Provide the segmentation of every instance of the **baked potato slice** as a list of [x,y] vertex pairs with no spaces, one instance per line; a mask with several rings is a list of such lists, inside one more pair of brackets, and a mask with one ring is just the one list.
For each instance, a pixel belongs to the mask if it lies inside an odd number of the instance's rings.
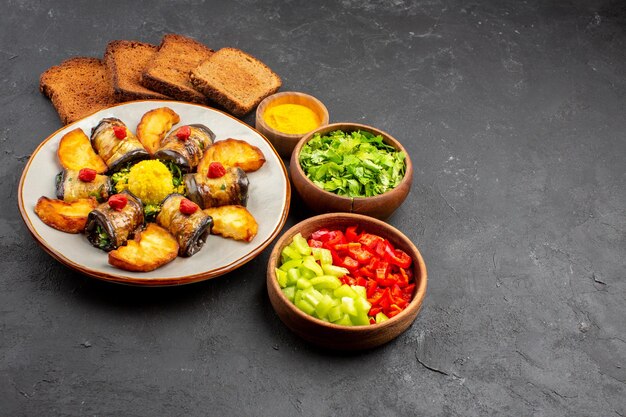
[[213,208],[208,208],[203,211],[213,218],[213,225],[211,233],[241,241],[251,242],[258,232],[258,225],[255,219],[245,207],[237,205],[227,205]]
[[69,132],[62,137],[59,144],[57,152],[58,157],[61,164],[64,168],[77,171],[83,168],[90,168],[95,170],[99,175],[105,172],[109,169],[104,161],[95,151],[92,147],[89,137],[84,133],[82,129],[78,128]]
[[85,198],[76,200],[70,203],[60,200],[52,199],[42,196],[37,202],[34,211],[43,222],[49,226],[66,233],[79,233],[83,231],[85,227],[88,215],[99,204],[95,198]]
[[159,149],[161,141],[170,130],[174,124],[179,123],[180,119],[179,115],[171,109],[167,107],[164,107],[151,110],[144,114],[137,127],[136,133],[138,138],[148,152],[152,155]]
[[146,229],[139,233],[134,240],[129,240],[126,246],[122,246],[108,253],[108,259],[109,264],[124,270],[136,272],[146,272],[154,270],[172,261],[177,257],[179,246],[174,236],[170,234],[167,230],[154,223],[149,223]]
[[208,168],[211,162],[219,162],[226,167],[239,167],[246,172],[250,172],[258,170],[266,161],[262,152],[258,147],[252,145],[245,141],[237,139],[230,138],[216,142],[206,150],[197,170],[204,175],[208,173]]

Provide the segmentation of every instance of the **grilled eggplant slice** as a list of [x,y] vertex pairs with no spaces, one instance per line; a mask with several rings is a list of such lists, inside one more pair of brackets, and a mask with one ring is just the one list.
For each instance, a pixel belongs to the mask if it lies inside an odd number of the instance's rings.
[[[130,163],[138,162],[150,158],[149,154],[137,138],[126,126],[122,121],[116,118],[104,118],[92,129],[91,138],[91,142],[92,146],[104,161],[108,167],[108,173],[111,174],[118,171],[126,166]],[[119,139],[115,133],[124,128],[125,136]]]
[[187,174],[183,176],[183,180],[190,199],[204,209],[212,207],[217,207],[227,205],[236,205],[247,206],[249,182],[247,175],[241,168],[235,167],[231,167],[226,169],[226,174],[219,178],[209,178],[201,173]]
[[213,221],[211,217],[199,209],[191,214],[183,214],[180,209],[181,201],[186,198],[180,194],[175,193],[169,195],[162,203],[162,208],[156,219],[157,224],[169,231],[177,240],[179,247],[179,255],[183,257],[190,257],[200,250],[204,244],[211,231]]
[[101,204],[89,213],[85,230],[88,240],[92,245],[108,252],[125,244],[144,223],[144,215],[143,204],[138,198],[125,189],[122,193],[126,195],[127,199],[127,203],[123,209],[119,210],[111,208],[107,201]]
[[84,182],[79,179],[79,171],[73,170],[65,169],[56,176],[56,194],[57,198],[66,202],[72,202],[84,198],[94,197],[100,202],[106,200],[111,193],[112,187],[110,177],[98,174],[92,182]]
[[[154,157],[163,161],[171,161],[180,167],[184,173],[192,172],[198,165],[203,156],[205,150],[210,147],[215,138],[215,134],[207,127],[201,124],[192,124],[190,125],[182,126],[169,133],[161,142],[161,146],[158,151],[154,154]],[[188,135],[184,131],[189,128]]]

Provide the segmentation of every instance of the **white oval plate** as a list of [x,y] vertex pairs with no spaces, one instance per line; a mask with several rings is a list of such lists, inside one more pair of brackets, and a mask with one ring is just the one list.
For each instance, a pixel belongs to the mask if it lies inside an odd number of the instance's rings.
[[[43,141],[31,156],[22,174],[18,192],[18,203],[21,214],[32,235],[45,250],[60,262],[87,275],[104,280],[136,285],[157,286],[186,284],[212,278],[234,270],[260,254],[280,232],[287,218],[290,200],[290,186],[285,166],[268,140],[255,130],[237,119],[220,111],[200,105],[171,101],[134,101],[110,107],[60,129]],[[203,123],[216,134],[216,141],[231,138],[241,139],[261,149],[267,162],[257,171],[249,173],[249,196],[247,208],[259,223],[258,235],[248,243],[211,235],[201,250],[190,258],[178,258],[157,270],[141,273],[130,272],[118,269],[108,264],[108,254],[90,245],[84,234],[75,235],[58,231],[44,224],[33,210],[40,196],[55,198],[55,175],[62,170],[56,154],[60,139],[69,131],[80,127],[89,137],[92,129],[103,117],[117,117],[134,131],[141,118],[148,111],[166,105],[180,115],[181,124]]]

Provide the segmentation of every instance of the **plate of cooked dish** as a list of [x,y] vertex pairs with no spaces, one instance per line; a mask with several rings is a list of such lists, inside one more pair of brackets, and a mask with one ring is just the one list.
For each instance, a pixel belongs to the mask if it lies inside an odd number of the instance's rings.
[[180,285],[217,277],[238,268],[258,255],[278,234],[286,222],[290,199],[290,187],[285,166],[273,147],[261,134],[241,121],[222,112],[202,105],[171,101],[146,100],[125,103],[105,109],[64,127],[45,139],[32,154],[23,171],[18,190],[18,205],[25,224],[38,243],[58,261],[84,274],[107,281],[136,285],[153,286]]

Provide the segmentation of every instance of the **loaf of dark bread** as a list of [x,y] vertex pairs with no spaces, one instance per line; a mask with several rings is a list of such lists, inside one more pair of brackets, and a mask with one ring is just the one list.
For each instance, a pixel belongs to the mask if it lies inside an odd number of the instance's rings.
[[141,83],[145,87],[181,101],[188,101],[200,103],[206,103],[207,99],[203,94],[194,89],[189,80],[189,73],[203,61],[209,58],[215,51],[190,38],[175,34],[167,34],[163,38],[158,51],[144,70]]
[[104,56],[104,62],[110,75],[113,85],[116,100],[121,102],[133,100],[152,99],[158,99],[165,100],[170,97],[149,89],[145,87],[141,84],[141,80],[144,69],[147,65],[154,57],[158,50],[157,46],[147,43],[125,40],[117,40],[109,43],[106,48]]
[[261,61],[250,55],[236,48],[222,48],[213,54],[193,70],[190,76],[191,82],[195,88],[236,116],[242,116],[248,113],[266,97],[276,92],[281,86],[282,82],[279,76]]

